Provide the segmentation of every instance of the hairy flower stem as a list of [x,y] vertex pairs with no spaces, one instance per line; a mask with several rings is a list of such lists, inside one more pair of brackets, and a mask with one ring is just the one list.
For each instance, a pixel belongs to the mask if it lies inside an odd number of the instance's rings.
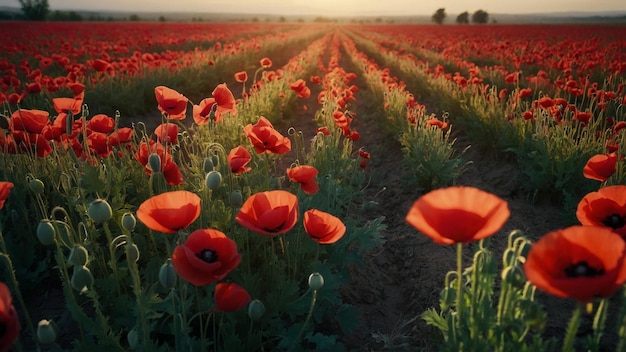
[[462,251],[462,243],[457,243],[456,248],[457,246],[457,293],[456,297],[457,313],[457,323],[459,324],[458,328],[460,329],[462,324],[463,304],[463,285],[462,280],[463,282]]
[[582,303],[577,303],[576,307],[572,316],[568,324],[562,350],[563,352],[567,352],[574,351],[574,345],[576,334],[578,330],[580,323],[580,318],[583,306]]
[[290,352],[295,350],[297,344],[299,340],[300,341],[308,323],[310,321],[316,303],[317,295],[318,290],[313,290],[313,296],[312,294],[311,304],[306,318],[298,334],[294,340],[293,340],[291,345],[288,351]]

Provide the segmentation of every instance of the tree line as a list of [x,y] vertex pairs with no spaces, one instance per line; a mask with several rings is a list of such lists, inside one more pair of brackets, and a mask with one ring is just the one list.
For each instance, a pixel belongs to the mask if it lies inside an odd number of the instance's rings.
[[[471,14],[471,22],[475,24],[484,24],[488,22],[489,15],[485,10],[480,9]],[[432,21],[438,24],[442,24],[447,16],[445,8],[438,8],[435,12],[431,17]],[[456,23],[461,24],[470,24],[470,15],[468,11],[464,12],[459,14],[456,19]]]

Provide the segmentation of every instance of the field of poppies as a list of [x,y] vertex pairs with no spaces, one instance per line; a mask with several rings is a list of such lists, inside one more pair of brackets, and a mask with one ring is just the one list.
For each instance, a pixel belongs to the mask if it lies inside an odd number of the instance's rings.
[[[130,23],[52,23],[0,22],[7,39],[0,44],[0,165],[0,351],[172,350],[253,351],[495,350],[500,351],[626,351],[626,171],[623,158],[626,148],[626,26],[458,26]],[[533,208],[552,210],[530,218]]]

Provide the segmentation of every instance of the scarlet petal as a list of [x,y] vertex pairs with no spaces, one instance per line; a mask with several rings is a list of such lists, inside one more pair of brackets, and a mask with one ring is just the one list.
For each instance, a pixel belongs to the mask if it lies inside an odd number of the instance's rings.
[[137,216],[142,223],[152,230],[167,233],[174,233],[179,230],[187,227],[197,219],[200,213],[200,197],[191,192],[185,191],[171,191],[154,196],[143,202],[137,210]]

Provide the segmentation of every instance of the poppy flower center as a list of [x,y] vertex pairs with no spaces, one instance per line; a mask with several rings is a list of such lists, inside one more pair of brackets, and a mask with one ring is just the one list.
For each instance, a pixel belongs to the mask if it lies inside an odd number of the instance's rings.
[[581,261],[571,265],[565,269],[565,273],[567,277],[575,278],[578,277],[592,277],[599,276],[605,273],[602,268],[598,269],[592,267],[585,261]]
[[625,217],[622,217],[618,214],[613,214],[608,216],[603,220],[603,224],[611,228],[616,229],[623,227],[626,225],[625,221]]
[[217,251],[216,251],[209,249],[205,249],[198,253],[197,256],[198,258],[208,263],[213,263],[217,261],[218,259]]
[[7,324],[3,322],[0,322],[0,338],[2,338],[6,332],[7,330]]
[[283,221],[281,224],[273,228],[269,228],[265,227],[262,229],[264,230],[271,233],[277,232],[281,230],[285,224],[286,221]]

